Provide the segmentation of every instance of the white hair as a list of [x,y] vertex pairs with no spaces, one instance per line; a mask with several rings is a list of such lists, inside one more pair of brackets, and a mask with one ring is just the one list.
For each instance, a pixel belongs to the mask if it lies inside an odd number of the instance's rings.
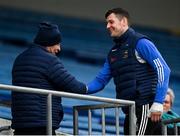
[[167,93],[167,95],[169,95],[171,99],[171,106],[174,102],[175,96],[173,90],[170,88],[168,88]]

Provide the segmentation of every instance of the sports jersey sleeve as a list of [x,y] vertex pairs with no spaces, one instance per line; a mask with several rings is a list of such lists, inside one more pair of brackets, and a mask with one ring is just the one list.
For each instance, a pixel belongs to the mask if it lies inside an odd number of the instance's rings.
[[170,69],[163,58],[160,53],[152,42],[147,39],[143,39],[145,38],[141,39],[140,39],[137,44],[136,49],[141,58],[143,59],[152,66],[152,67],[156,72],[158,77],[158,81],[156,89],[156,94],[154,102],[157,102],[163,104],[164,99],[167,91],[169,80],[170,73]]
[[95,79],[90,82],[87,84],[88,90],[88,94],[92,94],[98,92],[103,89],[110,80],[111,79],[111,75],[109,63],[107,59],[106,60],[103,67],[95,78]]

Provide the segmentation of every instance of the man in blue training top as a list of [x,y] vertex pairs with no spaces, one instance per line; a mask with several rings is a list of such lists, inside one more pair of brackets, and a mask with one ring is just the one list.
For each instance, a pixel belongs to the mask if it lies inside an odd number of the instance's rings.
[[[161,116],[163,112],[163,104],[166,92],[168,85],[170,73],[170,69],[155,46],[149,38],[141,34],[134,31],[129,25],[129,13],[125,10],[121,8],[116,8],[108,11],[105,15],[106,20],[107,24],[107,29],[109,30],[110,34],[113,39],[115,44],[109,52],[109,53],[103,67],[93,81],[88,84],[88,93],[91,94],[95,93],[103,89],[110,80],[113,77],[116,88],[116,98],[119,99],[132,100],[136,102],[137,132],[136,130],[137,135],[156,135],[161,134],[161,130],[156,129],[161,120]],[[123,110],[126,115],[124,126],[124,132],[127,136],[129,133],[129,114],[127,108],[123,108]]]

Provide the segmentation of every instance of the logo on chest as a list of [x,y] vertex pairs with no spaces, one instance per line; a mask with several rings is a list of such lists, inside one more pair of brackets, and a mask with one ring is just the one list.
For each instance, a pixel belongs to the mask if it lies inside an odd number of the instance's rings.
[[[122,59],[127,59],[129,56],[129,50],[127,49],[119,49],[115,48],[111,50],[111,54],[110,61],[112,63]],[[127,45],[128,47],[128,44]]]
[[123,58],[124,59],[128,58],[129,55],[127,54],[129,54],[128,51],[129,50],[125,50],[123,53],[122,59]]
[[111,63],[117,61],[117,60],[126,59],[129,57],[129,53],[128,50],[126,50],[120,53],[116,53],[111,56],[110,61]]

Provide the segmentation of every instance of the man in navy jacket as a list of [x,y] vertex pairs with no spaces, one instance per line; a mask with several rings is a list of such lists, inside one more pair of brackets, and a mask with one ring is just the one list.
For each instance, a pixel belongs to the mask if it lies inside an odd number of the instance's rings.
[[[130,17],[128,11],[121,8],[113,8],[115,9],[108,10],[105,15],[107,25],[105,25],[114,41],[114,45],[110,51],[105,62],[103,67],[93,81],[88,84],[88,93],[91,94],[95,93],[103,89],[112,77],[116,88],[116,98],[135,101],[136,105],[136,115],[137,119],[136,123],[137,127],[136,130],[137,135],[160,135],[162,130],[157,130],[156,128],[159,124],[161,120],[161,116],[163,112],[163,104],[166,93],[168,86],[170,73],[170,69],[152,41],[148,37],[137,32],[130,27]],[[124,131],[125,135],[129,135],[129,112],[127,108],[123,108],[123,110],[126,115],[124,126]]]
[[[39,30],[34,40],[34,45],[30,47],[18,56],[15,61],[13,66],[12,73],[12,84],[18,86],[30,87],[44,89],[64,91],[68,92],[84,94],[86,93],[86,85],[80,82],[66,70],[60,60],[56,55],[60,50],[61,37],[60,32],[57,25],[45,22],[39,24]],[[46,126],[47,122],[46,120],[47,116],[46,105],[46,97],[48,96],[38,94],[22,93],[16,92],[12,92],[12,128],[15,129],[14,135],[34,135],[32,134],[38,135],[38,134],[42,135],[46,135]],[[52,96],[52,124],[53,134],[55,134],[55,129],[57,129],[63,117],[63,111],[61,103],[61,97]]]

